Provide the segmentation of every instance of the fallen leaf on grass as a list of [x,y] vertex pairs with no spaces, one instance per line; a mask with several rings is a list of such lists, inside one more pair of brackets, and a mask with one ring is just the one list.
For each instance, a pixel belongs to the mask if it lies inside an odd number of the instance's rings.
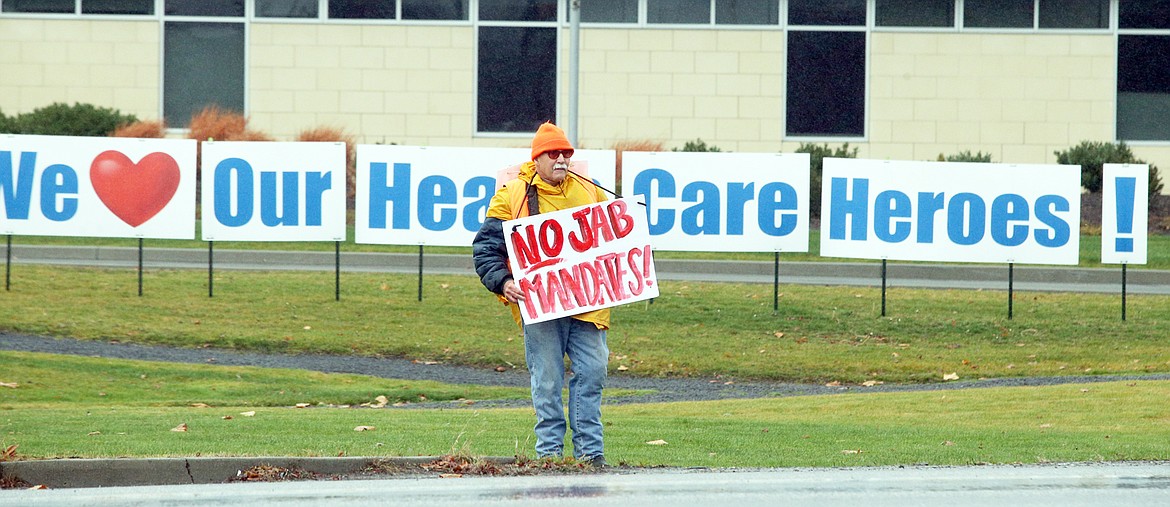
[[833,381],[826,384],[824,385],[827,387],[837,387],[841,385],[842,384],[838,381]]
[[14,383],[0,382],[0,387],[5,387],[14,389],[19,387],[19,383]]
[[462,478],[464,474],[454,473],[445,473],[439,475],[439,478]]
[[190,406],[194,408],[210,408],[210,405],[209,405],[205,403],[192,403]]
[[246,411],[248,412],[243,412],[239,414],[245,417],[251,417],[255,416],[256,412],[254,411]]
[[884,384],[884,382],[880,381],[870,380],[862,383],[863,386],[868,387],[873,387],[875,386]]
[[363,404],[363,406],[368,406],[371,408],[382,408],[386,406],[389,402],[388,398],[384,395],[380,395],[375,398],[375,402],[366,404]]
[[945,446],[953,446],[956,444],[952,441],[951,441],[947,440],[949,441],[944,441],[943,444]]
[[101,432],[99,431],[88,432],[87,436],[94,436],[101,435]]
[[626,371],[630,369],[626,366],[624,365],[620,365],[617,367],[617,371]]
[[309,403],[297,403],[295,406],[295,408],[306,408],[311,406],[311,404]]
[[664,440],[658,439],[660,440],[647,441],[646,444],[649,445],[666,445],[669,443]]
[[942,378],[943,381],[948,381],[959,380],[959,377],[956,371],[948,374],[944,374]]
[[846,455],[861,454],[863,453],[863,451],[859,449],[845,449],[847,450],[842,450],[841,453]]
[[187,432],[188,430],[188,426],[185,422],[173,428],[169,431],[176,432]]
[[221,419],[226,420],[233,420],[233,416],[229,415],[226,415],[221,417]]
[[376,427],[372,426],[358,426],[353,429],[357,432],[372,431],[376,429]]

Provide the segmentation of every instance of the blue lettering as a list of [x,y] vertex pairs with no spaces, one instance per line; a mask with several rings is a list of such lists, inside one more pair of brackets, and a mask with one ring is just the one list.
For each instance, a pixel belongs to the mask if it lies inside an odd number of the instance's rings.
[[463,198],[479,198],[463,209],[463,225],[466,230],[476,232],[481,227],[492,197],[495,186],[495,179],[488,177],[473,177],[464,185]]
[[[299,174],[295,172],[282,172],[283,186],[278,192],[276,181],[277,172],[262,171],[260,175],[261,181],[261,222],[266,226],[273,227],[281,225],[296,226],[299,221],[298,213],[299,209]],[[277,213],[277,193],[283,193],[283,208],[280,214]]]
[[991,210],[991,234],[994,241],[999,244],[1006,246],[1017,246],[1023,244],[1028,239],[1028,226],[1019,224],[1010,226],[1010,222],[1028,221],[1030,213],[1027,201],[1024,197],[1016,194],[1004,194],[993,200]]
[[1062,212],[1067,212],[1071,209],[1068,200],[1058,195],[1045,195],[1037,199],[1035,213],[1037,219],[1049,227],[1049,232],[1038,228],[1033,233],[1038,244],[1047,247],[1059,247],[1067,244],[1070,239],[1070,225],[1064,220],[1054,215],[1051,211]]
[[742,235],[744,230],[744,208],[747,202],[755,199],[754,188],[754,183],[742,184],[744,183],[728,183],[728,202],[727,233],[730,235]]
[[[674,209],[655,210],[652,203],[653,197],[674,197],[676,184],[672,175],[663,169],[648,169],[638,174],[634,180],[633,194],[640,194],[644,196],[648,217],[648,227],[650,235],[658,235],[665,234],[674,227]],[[657,182],[657,195],[651,191]]]
[[903,193],[891,189],[878,194],[875,201],[874,220],[875,235],[882,241],[893,243],[902,242],[910,236],[910,220],[893,220],[897,218],[908,218],[912,216],[910,197]]
[[41,212],[47,219],[60,222],[69,220],[76,214],[78,207],[78,198],[62,198],[59,209],[57,205],[58,194],[77,195],[79,185],[77,174],[71,167],[60,164],[55,164],[46,168],[41,178]]
[[[244,160],[235,157],[225,159],[216,166],[214,174],[213,207],[216,220],[227,227],[241,227],[251,220],[254,207],[253,202],[254,185],[251,165]],[[236,185],[236,213],[232,212],[232,195],[233,180]]]
[[[694,182],[683,188],[682,201],[699,203],[684,210],[681,216],[681,230],[688,235],[710,234],[718,236],[720,229],[720,197],[718,187],[711,182]],[[700,194],[704,196],[702,200],[698,199]]]
[[979,195],[971,193],[958,193],[950,200],[947,211],[948,217],[948,225],[947,230],[949,239],[954,243],[960,245],[973,245],[979,243],[984,236],[986,225],[986,205]]
[[797,215],[793,213],[779,213],[779,224],[777,224],[777,212],[788,210],[793,211],[797,209],[798,201],[795,189],[790,185],[780,182],[773,182],[762,186],[758,206],[758,220],[760,228],[764,233],[773,236],[785,236],[793,232],[797,226]]
[[457,217],[457,210],[449,208],[440,208],[436,217],[436,206],[442,204],[456,204],[457,200],[455,183],[450,179],[442,176],[433,175],[427,177],[420,181],[419,188],[419,197],[417,205],[417,212],[420,225],[426,229],[436,231],[450,229],[454,224]]
[[394,186],[387,185],[387,164],[382,162],[376,162],[370,164],[369,205],[369,227],[375,229],[386,229],[387,202],[393,202],[393,229],[409,229],[410,174],[412,170],[409,163],[394,163]]
[[311,226],[321,226],[323,221],[323,193],[331,188],[331,173],[327,172],[323,173],[319,172],[308,172],[306,175],[306,225]]
[[843,178],[833,178],[831,182],[830,203],[830,239],[845,239],[846,234],[845,223],[847,217],[851,217],[851,233],[850,240],[857,241],[865,241],[867,237],[868,213],[868,179],[854,179],[851,199],[847,197],[847,180]]
[[933,236],[935,225],[935,218],[937,213],[945,207],[945,193],[936,193],[932,194],[924,192],[919,192],[918,198],[917,237],[916,242],[926,244],[933,243]]
[[31,203],[32,183],[37,152],[22,152],[19,164],[19,175],[14,175],[13,170],[12,151],[0,151],[0,196],[4,199],[6,218],[14,220],[27,220]]

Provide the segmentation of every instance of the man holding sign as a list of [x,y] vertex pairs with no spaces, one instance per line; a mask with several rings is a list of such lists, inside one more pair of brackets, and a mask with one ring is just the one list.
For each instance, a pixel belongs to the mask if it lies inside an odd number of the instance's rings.
[[566,424],[561,395],[565,377],[564,360],[566,354],[571,362],[572,377],[569,381],[569,406],[568,423],[571,427],[574,458],[600,466],[605,464],[602,439],[601,397],[606,377],[609,352],[606,341],[610,312],[605,308],[534,323],[524,323],[519,305],[527,299],[526,292],[516,280],[509,266],[508,249],[503,222],[533,215],[598,203],[607,200],[603,192],[590,181],[569,172],[569,161],[575,150],[561,129],[550,123],[543,123],[532,140],[531,161],[522,165],[518,177],[508,182],[492,197],[484,224],[473,241],[473,254],[476,270],[484,286],[510,307],[514,318],[524,333],[526,361],[530,373],[532,398],[537,420],[535,427],[537,441],[535,449],[539,458],[562,456]]

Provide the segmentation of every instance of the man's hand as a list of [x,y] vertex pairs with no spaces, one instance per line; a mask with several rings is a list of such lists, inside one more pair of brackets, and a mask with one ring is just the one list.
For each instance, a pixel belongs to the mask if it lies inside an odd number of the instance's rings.
[[503,296],[511,303],[517,303],[525,300],[524,296],[517,283],[514,280],[510,279],[505,282],[503,290]]

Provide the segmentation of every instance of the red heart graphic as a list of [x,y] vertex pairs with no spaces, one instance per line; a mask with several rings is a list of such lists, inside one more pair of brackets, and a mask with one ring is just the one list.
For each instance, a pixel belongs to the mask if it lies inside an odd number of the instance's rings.
[[121,152],[110,150],[98,154],[91,164],[90,177],[95,192],[108,209],[130,226],[136,227],[149,220],[164,208],[174,196],[180,181],[180,173],[177,162],[169,155],[161,152],[149,153],[136,164]]

